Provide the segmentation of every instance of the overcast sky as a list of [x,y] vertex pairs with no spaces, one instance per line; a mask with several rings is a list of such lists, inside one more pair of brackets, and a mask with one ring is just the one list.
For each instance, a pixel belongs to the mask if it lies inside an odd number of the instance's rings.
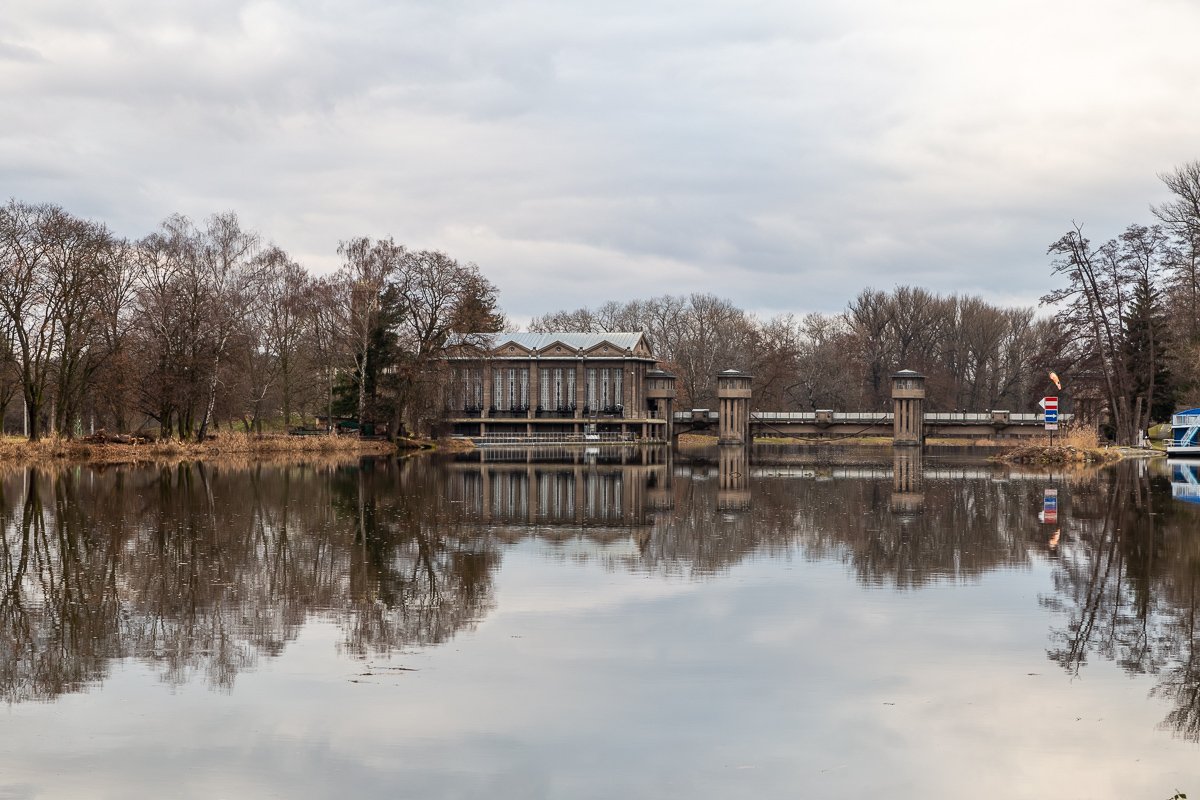
[[965,2],[961,0],[690,0],[634,1],[319,0],[173,2],[10,0],[0,4],[0,194],[29,202],[51,201],[139,238],[176,210],[197,219],[228,208],[317,272],[335,268],[337,240],[359,235],[384,236],[476,263],[500,289],[503,308],[517,320],[555,309],[668,293],[713,292],[760,313],[840,310],[860,288],[914,283],[942,292],[978,293],[997,303],[1030,303],[1054,285],[1044,251],[1075,219],[1097,240],[1115,235],[1128,223],[1149,221],[1148,205],[1165,199],[1157,174],[1200,157],[1200,9],[1195,0]]

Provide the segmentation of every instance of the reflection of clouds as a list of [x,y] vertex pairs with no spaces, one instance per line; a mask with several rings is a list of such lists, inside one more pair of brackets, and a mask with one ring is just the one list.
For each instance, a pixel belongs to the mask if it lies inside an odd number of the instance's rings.
[[[695,596],[699,590],[693,582],[678,580],[631,581],[615,580],[611,571],[598,573],[582,567],[593,559],[555,564],[560,571],[552,587],[528,587],[519,579],[516,586],[499,586],[495,593],[496,611],[489,617],[541,613],[549,609],[560,614],[587,615],[609,613],[627,606],[681,596]],[[540,554],[532,560],[525,557],[525,547],[505,553],[504,569],[520,578],[536,575],[544,571],[544,557]]]

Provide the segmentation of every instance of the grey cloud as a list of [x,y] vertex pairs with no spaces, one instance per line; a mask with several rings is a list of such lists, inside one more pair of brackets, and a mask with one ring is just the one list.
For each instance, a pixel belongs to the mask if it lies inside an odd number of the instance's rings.
[[1115,0],[1099,3],[1080,17],[1064,4],[1016,3],[1006,11],[930,0],[901,7],[879,1],[842,6],[764,0],[589,4],[450,2],[220,2],[193,7],[129,2],[83,5],[60,0],[17,8],[0,49],[0,96],[10,123],[0,129],[0,183],[21,199],[51,199],[104,219],[127,235],[140,235],[174,209],[196,216],[231,207],[319,269],[333,266],[336,240],[361,233],[386,234],[477,262],[499,284],[506,310],[520,318],[568,305],[673,291],[714,291],[752,309],[835,310],[862,287],[921,282],[938,291],[979,291],[991,297],[1035,297],[1051,286],[1044,249],[1076,217],[1106,239],[1160,198],[1154,174],[1200,154],[1191,150],[1199,120],[1188,79],[1200,61],[1189,41],[1199,13],[1183,5],[1148,3],[1133,17]]

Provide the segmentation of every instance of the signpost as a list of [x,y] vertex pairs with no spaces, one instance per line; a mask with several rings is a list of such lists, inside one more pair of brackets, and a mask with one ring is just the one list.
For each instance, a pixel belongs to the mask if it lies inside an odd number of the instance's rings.
[[1039,401],[1039,405],[1044,409],[1044,426],[1046,431],[1050,432],[1051,438],[1051,444],[1053,439],[1053,431],[1058,430],[1058,396],[1048,396],[1043,398]]

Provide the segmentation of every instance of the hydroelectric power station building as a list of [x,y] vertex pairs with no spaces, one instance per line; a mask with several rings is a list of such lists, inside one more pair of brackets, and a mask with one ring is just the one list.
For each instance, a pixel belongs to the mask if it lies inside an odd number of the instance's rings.
[[518,437],[532,439],[576,438],[670,440],[676,377],[660,369],[643,332],[613,333],[526,333],[466,334],[457,336],[448,353],[449,380],[446,395],[446,417],[455,435],[486,438]]

